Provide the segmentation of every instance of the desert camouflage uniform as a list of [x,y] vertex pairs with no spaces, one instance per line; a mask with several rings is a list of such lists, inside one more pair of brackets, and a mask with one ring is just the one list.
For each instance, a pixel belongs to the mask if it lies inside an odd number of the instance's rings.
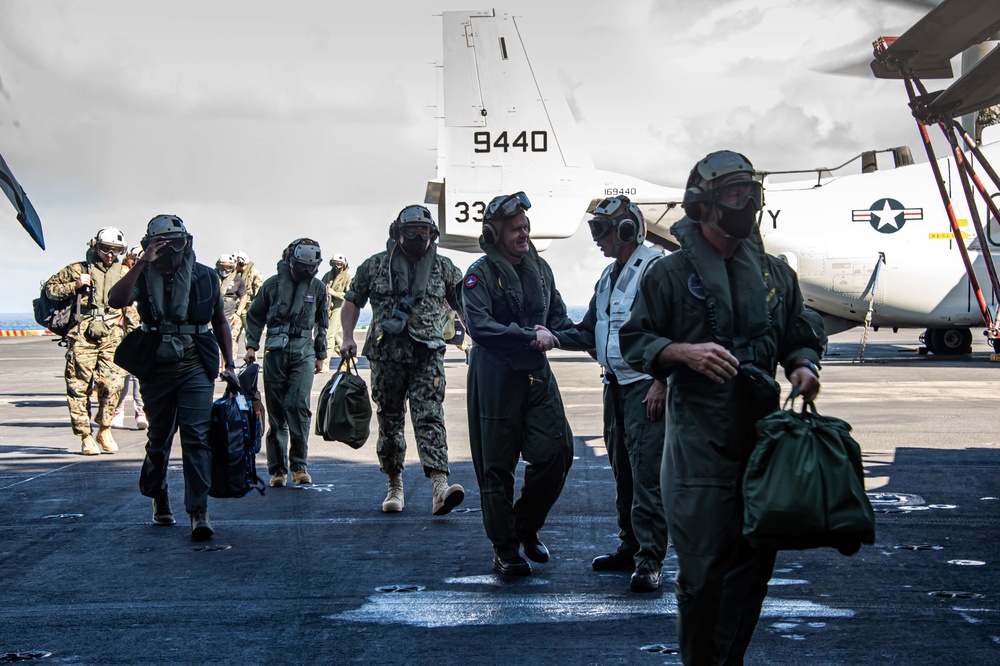
[[241,335],[245,332],[247,324],[247,312],[249,309],[249,305],[254,299],[264,283],[264,279],[261,273],[255,269],[253,262],[248,262],[245,269],[242,273],[235,271],[243,280],[245,285],[248,298],[247,304],[242,315],[231,328],[233,343],[233,359],[240,358],[239,349],[239,343]]
[[346,267],[334,277],[331,276],[332,270],[323,275],[322,280],[327,286],[330,301],[329,317],[330,323],[327,333],[327,348],[329,355],[326,369],[331,369],[331,363],[339,362],[341,345],[343,341],[343,329],[341,319],[341,313],[345,295],[351,284],[352,277]]
[[[110,427],[113,413],[124,385],[126,372],[114,363],[114,353],[125,334],[139,318],[132,307],[119,310],[107,308],[107,292],[127,271],[117,261],[107,269],[93,251],[88,251],[88,265],[86,269],[93,277],[96,272],[106,273],[104,288],[99,294],[95,288],[81,302],[81,322],[70,330],[67,336],[65,376],[68,404],[73,434],[82,437],[92,432],[89,397],[92,387],[97,391],[98,409],[94,422],[101,427]],[[45,287],[50,297],[60,299],[73,295],[76,291],[76,280],[85,270],[84,264],[78,262],[67,266],[47,281]],[[99,318],[103,320],[108,333],[97,338],[88,337],[87,332]]]
[[404,433],[406,399],[409,401],[420,461],[426,476],[435,470],[449,474],[446,430],[442,406],[445,390],[444,356],[445,344],[442,335],[442,322],[449,303],[457,308],[456,289],[463,275],[448,258],[437,254],[429,277],[424,299],[414,305],[404,333],[395,336],[384,332],[381,325],[390,318],[399,301],[390,284],[388,252],[381,252],[364,261],[358,268],[345,298],[362,309],[370,299],[373,312],[363,351],[371,366],[372,398],[378,406],[377,415],[379,430],[377,449],[381,471],[389,476],[403,472],[406,443]]

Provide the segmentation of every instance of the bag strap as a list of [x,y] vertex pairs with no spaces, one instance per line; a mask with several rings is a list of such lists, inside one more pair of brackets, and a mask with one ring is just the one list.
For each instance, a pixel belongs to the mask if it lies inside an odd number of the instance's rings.
[[346,364],[346,371],[349,375],[352,369],[355,376],[360,376],[356,363],[356,359],[353,355],[347,358],[343,358],[338,366],[337,373],[343,372]]

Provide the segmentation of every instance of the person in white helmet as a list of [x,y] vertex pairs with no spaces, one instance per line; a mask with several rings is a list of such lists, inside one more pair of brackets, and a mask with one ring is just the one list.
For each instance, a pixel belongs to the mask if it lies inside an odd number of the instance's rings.
[[241,336],[245,338],[246,324],[246,313],[250,304],[259,292],[265,279],[260,272],[254,267],[254,263],[246,252],[239,251],[234,254],[235,260],[235,271],[243,280],[246,287],[248,300],[240,318],[232,324],[233,350],[233,358],[242,358],[239,349]]
[[[127,271],[119,259],[126,249],[124,235],[118,228],[102,227],[89,242],[85,260],[68,265],[46,282],[45,287],[50,298],[61,299],[76,295],[79,308],[78,322],[66,335],[67,345],[65,375],[68,403],[73,433],[82,440],[82,455],[90,456],[119,451],[111,431],[113,414],[123,387],[126,373],[114,363],[114,354],[125,333],[126,319],[121,308],[111,307],[108,302],[108,293]],[[96,439],[92,434],[89,400],[91,384],[97,389],[97,412],[94,419],[99,428]]]
[[[137,378],[131,374],[127,374],[124,383],[117,406],[114,411],[112,419],[112,428],[123,429],[125,426],[125,403],[130,394],[133,401],[135,415],[135,425],[137,430],[145,430],[148,426]],[[142,247],[134,246],[123,255],[122,263],[128,269],[132,268],[142,252]],[[130,330],[140,325],[138,314],[135,308],[128,308],[126,312],[126,320],[131,322],[131,326],[125,326]],[[130,318],[130,314],[135,316]]]
[[327,334],[328,362],[323,371],[331,370],[330,363],[340,360],[340,351],[343,340],[343,328],[341,320],[341,314],[344,302],[344,297],[350,286],[352,277],[348,270],[349,266],[346,257],[342,254],[335,254],[330,261],[331,270],[326,272],[321,280],[326,285],[330,301],[329,311],[330,323]]
[[[230,324],[231,330],[236,330],[238,323],[242,322],[249,300],[247,289],[241,275],[235,269],[235,256],[231,254],[223,254],[216,261],[216,272],[220,280],[223,297],[225,315]],[[234,359],[237,352],[234,343]],[[236,342],[236,336],[232,342]]]

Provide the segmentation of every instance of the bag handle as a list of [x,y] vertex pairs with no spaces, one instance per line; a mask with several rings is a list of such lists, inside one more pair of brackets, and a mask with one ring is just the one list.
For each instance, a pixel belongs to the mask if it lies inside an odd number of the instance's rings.
[[[801,384],[794,384],[791,393],[785,400],[782,408],[787,410],[794,408],[794,401],[797,397],[801,397]],[[814,401],[808,401],[803,398],[803,402],[801,410],[802,415],[811,411],[813,415],[818,415]]]
[[337,371],[338,373],[342,372],[346,364],[346,372],[350,375],[352,368],[355,375],[360,376],[356,364],[356,358],[353,356],[351,356],[346,358],[342,358]]

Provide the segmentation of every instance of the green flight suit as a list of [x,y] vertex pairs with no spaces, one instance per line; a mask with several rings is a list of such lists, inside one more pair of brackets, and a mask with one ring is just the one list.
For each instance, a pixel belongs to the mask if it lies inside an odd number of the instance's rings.
[[[467,332],[475,342],[469,361],[467,402],[471,451],[480,491],[484,527],[498,557],[510,557],[519,553],[519,534],[537,534],[563,488],[573,458],[573,438],[558,388],[545,354],[531,350],[528,344],[537,338],[533,327],[538,324],[555,331],[573,327],[549,266],[532,247],[517,266],[511,264],[499,251],[480,240],[486,254],[467,270],[462,296]],[[514,503],[515,470],[520,456],[527,463],[520,498]]]
[[114,353],[130,326],[129,308],[117,309],[107,307],[107,293],[121,278],[127,270],[117,259],[110,267],[105,267],[95,251],[91,248],[87,253],[86,263],[72,263],[46,281],[45,288],[51,298],[65,298],[77,292],[76,279],[86,271],[91,276],[91,287],[80,295],[81,321],[68,332],[67,339],[66,362],[64,375],[72,429],[74,434],[80,437],[91,434],[90,394],[92,385],[97,392],[98,408],[93,420],[102,428],[110,427],[113,414],[124,385],[126,373],[114,363]]
[[279,261],[276,275],[265,281],[247,312],[246,349],[259,349],[263,327],[267,325],[267,336],[264,347],[263,371],[265,402],[268,419],[266,442],[268,474],[273,475],[306,470],[308,462],[308,441],[311,431],[311,393],[315,370],[315,359],[326,359],[326,332],[328,325],[328,299],[325,284],[313,277],[296,282],[291,279],[288,262]]
[[[362,353],[370,361],[372,397],[377,406],[378,435],[377,450],[381,471],[388,475],[401,474],[404,468],[406,445],[404,428],[407,401],[410,408],[417,450],[425,476],[436,470],[449,475],[447,436],[443,411],[445,389],[443,317],[449,306],[457,307],[457,290],[463,275],[449,258],[437,254],[434,244],[416,263],[399,251],[394,240],[389,239],[386,250],[367,258],[357,269],[344,299],[361,309],[370,301],[372,308],[372,317]],[[420,294],[399,333],[390,333],[383,328],[394,316],[404,294]]]
[[[746,373],[755,367],[771,378],[779,361],[789,373],[796,359],[805,358],[817,363],[826,338],[804,311],[796,275],[784,262],[764,253],[757,233],[741,243],[734,257],[725,262],[702,235],[700,225],[685,217],[671,228],[682,249],[652,265],[643,278],[630,315],[619,334],[623,356],[632,368],[668,382],[667,426],[662,471],[663,496],[671,538],[677,553],[678,636],[684,664],[741,664],[759,615],[773,568],[775,553],[754,550],[742,536],[742,503],[740,481],[754,443],[754,422],[777,405],[777,392],[768,397],[753,389]],[[743,364],[737,376],[720,385],[682,364],[665,370],[653,365],[662,348],[676,341],[688,343],[717,342],[731,351]]]

